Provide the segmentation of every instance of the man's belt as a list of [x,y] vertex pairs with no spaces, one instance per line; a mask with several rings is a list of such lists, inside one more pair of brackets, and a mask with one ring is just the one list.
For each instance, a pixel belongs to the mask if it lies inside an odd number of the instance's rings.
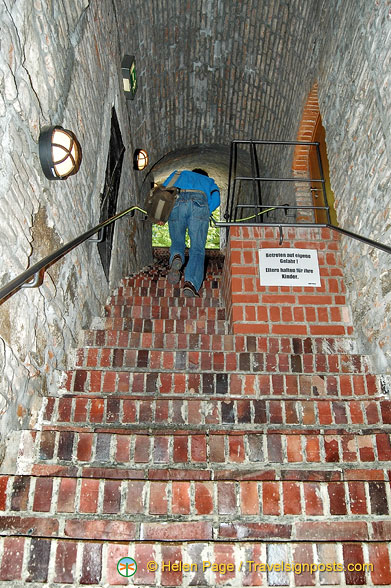
[[185,192],[198,193],[202,194],[206,197],[207,197],[206,193],[203,191],[195,189],[185,189],[179,188],[179,191],[180,193]]

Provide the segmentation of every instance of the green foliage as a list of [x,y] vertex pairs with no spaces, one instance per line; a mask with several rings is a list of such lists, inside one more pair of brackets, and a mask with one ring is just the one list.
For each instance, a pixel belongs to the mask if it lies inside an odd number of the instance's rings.
[[[157,247],[170,247],[171,241],[169,234],[168,223],[162,226],[155,224],[152,225],[152,246]],[[209,228],[206,244],[206,248],[211,249],[220,249],[220,229],[212,225]],[[216,220],[220,218],[220,208],[218,208],[214,211],[213,215]],[[187,233],[186,238],[186,246],[189,247],[190,243],[189,235]]]

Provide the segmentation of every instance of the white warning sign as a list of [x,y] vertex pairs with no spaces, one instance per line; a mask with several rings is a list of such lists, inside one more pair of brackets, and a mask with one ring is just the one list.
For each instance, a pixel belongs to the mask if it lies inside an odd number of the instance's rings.
[[265,248],[259,250],[260,278],[260,282],[262,286],[306,286],[321,287],[317,250],[307,249],[283,248]]

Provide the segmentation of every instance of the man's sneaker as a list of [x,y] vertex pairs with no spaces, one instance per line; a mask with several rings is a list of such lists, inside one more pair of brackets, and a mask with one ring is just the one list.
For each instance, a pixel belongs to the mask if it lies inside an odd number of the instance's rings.
[[173,258],[169,271],[167,275],[168,282],[171,284],[177,284],[180,280],[180,270],[182,267],[182,260],[179,254],[178,254],[173,257]]
[[184,296],[189,297],[199,297],[199,295],[195,287],[191,282],[187,281],[184,284],[183,290]]

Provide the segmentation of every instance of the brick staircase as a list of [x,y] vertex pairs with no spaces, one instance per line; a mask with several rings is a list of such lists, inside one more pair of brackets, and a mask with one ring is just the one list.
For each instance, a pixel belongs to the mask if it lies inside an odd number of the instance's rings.
[[[226,318],[220,288],[224,258],[211,253],[201,299],[184,299],[179,290],[166,282],[167,256],[161,252],[157,264],[123,281],[105,308],[106,318],[95,318],[90,330],[84,332],[84,346],[75,353],[75,368],[69,372],[63,389],[43,400],[42,409],[31,429],[13,433],[0,472],[0,585],[101,586],[366,586],[391,585],[390,540],[391,402],[383,378],[370,374],[370,360],[359,352],[343,311],[334,313],[345,325],[334,336],[327,321],[334,311],[314,292],[311,309],[290,316],[291,323],[284,332],[284,317],[275,331],[275,309],[281,304],[287,318],[289,306],[282,303],[268,308],[264,324],[274,324],[271,333],[233,335]],[[298,321],[318,323],[324,315],[327,335],[296,335],[291,332]],[[137,573],[131,579],[120,576],[116,562],[128,555],[137,562]]]

